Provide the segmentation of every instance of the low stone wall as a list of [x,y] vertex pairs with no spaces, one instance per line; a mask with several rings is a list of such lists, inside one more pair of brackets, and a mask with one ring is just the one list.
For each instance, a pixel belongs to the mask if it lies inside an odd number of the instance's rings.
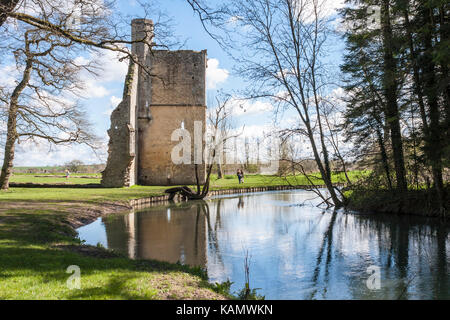
[[[304,185],[297,186],[278,186],[258,187],[240,188],[230,189],[214,190],[209,192],[207,198],[211,198],[215,196],[224,195],[251,193],[264,192],[271,191],[294,190],[309,190],[312,186]],[[159,196],[154,196],[145,198],[137,199],[130,200],[129,205],[135,209],[140,209],[156,204],[160,205],[169,204],[169,195],[163,195]],[[174,201],[182,201],[182,197],[178,193],[175,197]],[[317,186],[321,188],[326,186]]]

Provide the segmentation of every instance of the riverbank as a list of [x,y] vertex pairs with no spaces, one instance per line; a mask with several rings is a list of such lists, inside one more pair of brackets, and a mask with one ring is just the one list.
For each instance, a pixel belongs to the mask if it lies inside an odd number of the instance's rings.
[[[75,229],[95,221],[98,217],[125,212],[154,203],[162,205],[166,202],[168,196],[164,194],[165,187],[149,187],[138,186],[130,188],[107,189],[101,188],[12,188],[7,192],[0,193],[0,270],[0,299],[222,299],[231,298],[221,287],[208,283],[207,275],[201,269],[154,261],[133,260],[100,247],[84,246],[76,236]],[[223,178],[222,185],[214,184],[210,196],[229,194],[297,189],[309,189],[308,185],[291,186],[287,185],[265,185],[248,183],[249,178],[244,185],[234,184],[230,178],[227,182]],[[390,207],[389,193],[380,198],[366,193],[365,198],[358,202],[353,202],[353,209],[365,212],[376,212],[385,209],[390,213],[399,213],[399,208],[394,201]],[[80,266],[82,285],[81,290],[70,290],[65,283],[70,275],[65,272],[70,265]],[[414,197],[407,202],[418,214],[426,202],[422,200],[412,201]],[[374,206],[365,208],[357,208],[370,198]],[[260,177],[256,177],[257,182],[262,183]]]
[[[347,208],[353,210],[364,213],[373,213],[421,216],[430,217],[443,217],[438,204],[437,194],[432,190],[412,190],[402,193],[397,193],[387,190],[356,190],[346,194],[349,196]],[[447,198],[447,203],[444,204],[448,210],[450,205]],[[447,186],[447,195],[450,191]],[[448,211],[445,215],[448,216]]]
[[[83,203],[63,202],[54,203],[19,202],[5,206],[3,202],[0,211],[0,299],[209,299],[227,299],[226,295],[215,292],[215,286],[208,283],[206,274],[202,269],[155,261],[134,260],[100,247],[84,246],[77,237],[76,228],[87,223],[99,216],[116,213],[128,209],[120,204],[111,203],[100,205]],[[72,274],[66,273],[67,268],[72,265],[79,266],[81,274],[81,288],[77,290],[69,289],[66,282]]]

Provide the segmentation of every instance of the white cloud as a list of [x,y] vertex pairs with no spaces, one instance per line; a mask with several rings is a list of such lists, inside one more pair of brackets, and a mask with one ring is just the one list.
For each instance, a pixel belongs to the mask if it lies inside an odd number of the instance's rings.
[[220,69],[219,66],[219,61],[216,59],[211,58],[213,59],[208,59],[208,67],[206,71],[207,90],[208,89],[216,89],[219,84],[223,83],[228,79],[229,75],[229,71],[225,69]]
[[81,90],[80,95],[85,98],[103,98],[111,93],[106,89],[105,85],[112,82],[124,82],[127,73],[128,67],[126,60],[122,61],[119,61],[120,55],[114,52],[106,50],[102,50],[104,51],[92,53],[89,57],[78,56],[74,61],[79,65],[85,65],[89,63],[93,63],[97,66],[98,70],[96,71],[97,75],[84,71],[81,73],[80,78],[84,83],[84,88]]
[[124,82],[128,69],[127,59],[122,60],[124,61],[119,61],[120,57],[124,54],[121,55],[109,50],[105,50],[92,57],[94,59],[98,62],[102,69],[100,73],[100,77],[97,79],[102,81],[100,82],[104,82],[119,81]]
[[111,96],[110,100],[111,106],[113,106],[115,109],[118,105],[122,100],[121,98],[115,96]]
[[98,156],[88,147],[84,145],[51,145],[43,140],[38,143],[24,141],[19,145],[17,145],[17,150],[14,166],[44,166],[51,165],[49,166],[61,165],[72,160],[80,160],[87,164],[93,164],[105,162],[106,147],[106,143],[101,150],[97,151]]
[[110,116],[111,114],[114,110],[119,104],[122,100],[122,99],[117,97],[113,95],[113,96],[110,97],[110,106],[103,114]]
[[262,124],[258,125],[248,125],[238,128],[234,129],[231,134],[238,134],[242,133],[240,137],[255,138],[263,138],[264,136],[269,134],[275,131],[277,129],[271,124]]
[[3,77],[0,77],[0,87],[12,88],[16,85],[17,81],[16,79],[19,79],[20,75],[19,71],[14,64],[10,64],[12,65],[4,65],[4,66],[0,68],[0,73]]
[[232,115],[237,117],[247,115],[253,115],[265,113],[273,112],[274,107],[271,103],[262,101],[252,101],[246,100],[232,99],[230,102]]
[[82,89],[80,94],[85,98],[101,98],[106,96],[110,93],[109,92],[106,88],[95,81],[93,80],[86,80],[83,86],[84,88]]
[[343,8],[345,5],[345,0],[294,0],[294,4],[296,7],[296,14],[300,14],[300,20],[307,23],[312,23],[315,19],[315,8],[317,8],[317,14],[319,19],[324,19],[328,18],[337,14],[337,10]]
[[324,0],[322,3],[323,15],[326,16],[331,16],[337,13],[337,11],[345,6],[345,0]]

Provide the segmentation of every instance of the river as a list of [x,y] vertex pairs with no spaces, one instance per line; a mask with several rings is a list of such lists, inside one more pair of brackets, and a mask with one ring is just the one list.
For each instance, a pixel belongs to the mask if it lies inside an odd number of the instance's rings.
[[211,282],[233,281],[231,291],[235,292],[243,288],[245,279],[244,262],[246,255],[249,260],[250,286],[267,299],[450,299],[450,280],[449,269],[450,249],[449,224],[435,220],[417,217],[327,211],[316,206],[319,202],[310,191],[291,190],[217,197],[208,201],[188,202],[150,208],[132,213],[101,218],[91,224],[78,229],[79,237],[92,245],[100,243],[104,246],[126,254],[132,258],[152,259],[205,267]]

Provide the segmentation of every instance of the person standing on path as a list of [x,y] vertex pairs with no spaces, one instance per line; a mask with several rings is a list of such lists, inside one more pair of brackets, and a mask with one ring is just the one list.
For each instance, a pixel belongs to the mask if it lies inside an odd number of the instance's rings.
[[243,177],[244,179],[244,174],[242,170],[240,169],[238,169],[237,171],[238,181],[239,179],[239,184],[244,183]]

